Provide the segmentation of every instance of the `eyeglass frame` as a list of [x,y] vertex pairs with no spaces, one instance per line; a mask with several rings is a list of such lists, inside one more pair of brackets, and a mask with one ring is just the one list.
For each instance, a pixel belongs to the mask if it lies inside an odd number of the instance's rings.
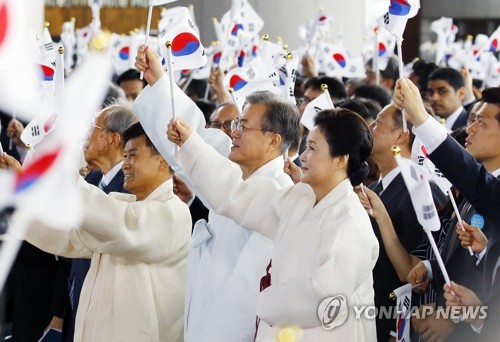
[[233,133],[237,131],[240,133],[243,133],[247,131],[252,131],[252,130],[256,131],[269,132],[275,133],[273,132],[265,129],[259,128],[255,128],[243,126],[242,122],[239,120],[233,120],[231,123],[231,132]]
[[210,122],[209,125],[210,128],[221,129],[221,127],[225,129],[225,130],[232,131],[232,122],[236,121],[234,119],[232,120],[227,120],[223,122],[215,121],[219,124],[216,126],[215,127],[214,122]]

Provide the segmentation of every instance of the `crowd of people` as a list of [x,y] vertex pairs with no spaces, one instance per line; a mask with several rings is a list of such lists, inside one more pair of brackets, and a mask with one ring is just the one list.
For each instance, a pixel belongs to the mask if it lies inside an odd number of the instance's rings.
[[[248,94],[243,108],[238,108],[222,85],[223,72],[214,68],[208,80],[185,85],[185,95],[196,109],[173,116],[169,100],[170,86],[159,56],[150,48],[141,45],[134,68],[117,77],[91,127],[82,153],[85,161],[78,184],[85,202],[83,222],[69,231],[57,231],[37,221],[30,224],[3,295],[5,313],[2,334],[10,330],[13,341],[38,341],[49,328],[61,332],[60,341],[283,341],[292,334],[295,341],[397,341],[397,317],[356,318],[352,307],[373,306],[380,310],[397,306],[390,294],[405,283],[413,284],[412,302],[416,313],[411,320],[412,341],[496,341],[500,322],[497,268],[500,264],[498,229],[500,157],[500,88],[475,89],[468,69],[457,70],[421,60],[414,64],[410,78],[399,78],[397,60],[392,56],[377,85],[371,61],[366,63],[366,79],[339,79],[316,74],[307,55],[295,87],[295,105],[265,90]],[[437,184],[431,183],[432,196],[440,217],[441,228],[433,237],[452,282],[448,283],[421,225],[391,147],[398,146],[402,158],[413,159],[423,144],[427,157],[452,184],[462,222],[457,217],[447,196]],[[6,152],[0,155],[0,168],[20,172],[27,149],[20,136],[26,124],[2,113],[1,144]],[[311,131],[301,125],[300,118],[309,103],[322,94],[325,84],[335,108],[317,112]],[[328,329],[318,310],[323,299],[340,295],[345,300],[334,316],[343,323]],[[460,315],[458,320],[440,315],[439,308],[451,307],[466,310],[487,305],[487,317]],[[20,209],[2,213],[1,220],[17,221]],[[402,112],[407,120],[405,131]]]

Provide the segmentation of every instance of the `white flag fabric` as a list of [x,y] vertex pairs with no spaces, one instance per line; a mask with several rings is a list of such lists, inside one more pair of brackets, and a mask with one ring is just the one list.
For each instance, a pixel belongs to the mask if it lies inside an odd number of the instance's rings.
[[74,62],[73,61],[73,56],[75,52],[76,39],[75,30],[75,21],[69,21],[62,24],[62,31],[60,36],[61,42],[65,50],[65,55],[64,53],[65,61],[64,68],[67,75],[72,71]]
[[25,2],[16,0],[0,0],[0,73],[1,77],[0,82],[0,108],[5,111],[12,113],[16,112],[19,117],[30,120],[32,117],[37,104],[37,83],[35,73],[32,68],[35,63],[28,41],[28,35],[25,29],[27,22],[25,15],[28,11],[25,7]]
[[335,109],[331,104],[330,96],[328,91],[324,91],[323,93],[311,101],[305,108],[300,121],[303,126],[310,130],[314,127],[314,120],[318,112],[322,110],[329,109]]
[[186,9],[187,11],[183,17],[181,18],[166,31],[159,40],[160,45],[163,57],[166,59],[168,51],[165,45],[168,41],[172,44],[171,48],[172,58],[173,70],[192,69],[196,69],[204,66],[207,62],[207,57],[205,53],[204,48],[200,40],[199,35],[194,26],[190,17],[189,10]]
[[428,157],[428,154],[426,148],[418,138],[415,138],[412,147],[411,160],[416,163],[420,166],[424,168],[430,175],[432,180],[440,189],[448,197],[448,191],[452,185],[442,173],[432,162]]
[[[64,113],[57,117],[57,128],[50,130],[43,141],[39,146],[32,160],[23,166],[23,172],[16,174],[7,191],[0,192],[0,208],[10,204],[24,211],[32,219],[36,219],[52,227],[62,229],[70,229],[80,221],[82,203],[77,191],[76,179],[81,151],[80,147],[87,129],[86,125],[90,119],[90,115],[98,109],[107,90],[107,85],[111,76],[109,62],[102,56],[89,55],[88,60],[74,72],[68,80],[67,85]],[[83,94],[81,91],[81,84],[93,84]],[[6,175],[2,174],[0,178]]]
[[410,330],[411,308],[412,284],[406,284],[398,288],[393,291],[397,298],[397,310],[396,329],[397,333],[396,340],[398,342],[410,342]]
[[437,34],[437,40],[436,59],[435,59],[437,66],[444,62],[445,55],[448,51],[450,46],[455,40],[456,33],[458,32],[458,27],[453,24],[453,18],[441,17],[440,19],[436,20],[431,23],[431,30]]
[[407,20],[413,17],[417,14],[420,7],[420,0],[391,0],[388,12],[381,16],[377,20],[380,26],[385,27],[385,29],[393,34],[398,37],[402,38],[404,31],[406,26]]
[[397,156],[396,160],[401,170],[401,172],[411,198],[411,200],[419,222],[422,226],[424,230],[428,232],[433,231],[439,231],[441,224],[439,218],[433,199],[431,189],[429,184],[430,174],[424,169],[410,160]]
[[247,95],[255,91],[262,91],[266,90],[280,96],[280,88],[275,85],[272,80],[266,72],[266,68],[261,58],[257,57],[246,67],[237,67],[228,72],[224,78],[223,83],[225,88],[228,89],[232,88],[238,105],[241,111]]
[[113,33],[110,38],[110,42],[107,49],[110,60],[114,69],[115,74],[119,75],[125,71],[131,68],[131,65],[135,63],[136,52],[131,59],[131,52],[134,52],[130,50],[131,42],[131,37],[126,35],[121,35]]

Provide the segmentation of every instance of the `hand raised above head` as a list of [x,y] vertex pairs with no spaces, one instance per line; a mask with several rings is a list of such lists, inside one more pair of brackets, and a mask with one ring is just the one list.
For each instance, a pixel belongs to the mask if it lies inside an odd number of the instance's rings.
[[408,119],[414,126],[418,126],[424,122],[427,118],[428,114],[425,109],[423,103],[420,93],[419,89],[407,78],[403,78],[398,80],[394,91],[393,102],[399,109],[404,109],[406,112],[407,121]]
[[137,53],[136,59],[135,66],[139,71],[144,72],[144,78],[151,86],[163,76],[164,70],[160,59],[153,50],[150,46],[141,45]]
[[189,124],[185,121],[177,119],[178,120],[171,120],[168,125],[167,136],[170,141],[180,146],[182,146],[184,142],[188,139],[192,132],[192,129]]

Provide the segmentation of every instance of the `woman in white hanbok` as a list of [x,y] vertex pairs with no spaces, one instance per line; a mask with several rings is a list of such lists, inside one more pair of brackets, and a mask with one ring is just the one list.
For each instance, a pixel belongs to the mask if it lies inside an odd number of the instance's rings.
[[[367,173],[366,161],[372,149],[372,137],[369,129],[361,117],[345,108],[319,112],[315,120],[315,125],[307,139],[307,148],[301,156],[302,166],[301,183],[282,189],[273,179],[256,176],[243,182],[240,174],[232,164],[209,146],[183,121],[170,122],[168,134],[169,139],[179,145],[178,161],[196,190],[211,206],[217,213],[230,217],[243,226],[266,235],[275,241],[272,263],[270,285],[261,292],[257,305],[258,325],[256,341],[276,341],[288,334],[295,335],[295,341],[376,341],[375,321],[367,319],[364,312],[360,313],[355,307],[374,305],[372,270],[378,257],[378,242],[373,232],[369,218],[353,189],[353,185],[358,185]],[[241,133],[252,128],[238,122],[232,126]]]

